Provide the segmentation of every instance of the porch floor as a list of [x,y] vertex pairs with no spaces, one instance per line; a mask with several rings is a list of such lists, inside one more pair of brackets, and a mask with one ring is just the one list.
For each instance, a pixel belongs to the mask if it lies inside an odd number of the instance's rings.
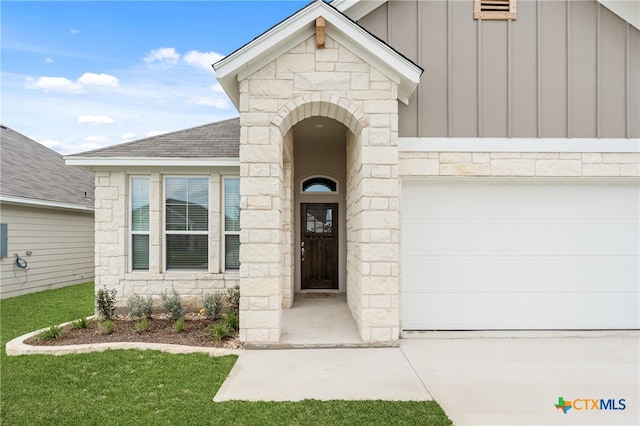
[[280,343],[281,347],[356,347],[365,346],[347,304],[345,293],[296,293],[292,308],[282,310],[282,329]]

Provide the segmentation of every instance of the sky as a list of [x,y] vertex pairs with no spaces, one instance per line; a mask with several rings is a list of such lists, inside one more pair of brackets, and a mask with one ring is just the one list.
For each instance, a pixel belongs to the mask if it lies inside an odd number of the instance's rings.
[[64,155],[78,153],[239,116],[237,111],[217,82],[211,64],[236,50],[306,5],[309,1],[120,1],[97,2],[91,1],[4,1],[0,2],[0,97],[0,123]]

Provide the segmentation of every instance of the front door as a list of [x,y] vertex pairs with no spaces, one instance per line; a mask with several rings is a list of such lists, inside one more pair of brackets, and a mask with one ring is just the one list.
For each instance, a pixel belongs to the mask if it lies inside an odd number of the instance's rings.
[[301,207],[301,244],[300,249],[301,271],[301,289],[338,289],[338,204],[332,203],[303,203]]

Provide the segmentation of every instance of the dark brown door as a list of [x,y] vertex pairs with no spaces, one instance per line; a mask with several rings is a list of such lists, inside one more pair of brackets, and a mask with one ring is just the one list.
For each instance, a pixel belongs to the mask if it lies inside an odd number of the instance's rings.
[[301,244],[300,248],[301,270],[301,289],[338,289],[338,204],[328,204],[308,203],[301,205]]

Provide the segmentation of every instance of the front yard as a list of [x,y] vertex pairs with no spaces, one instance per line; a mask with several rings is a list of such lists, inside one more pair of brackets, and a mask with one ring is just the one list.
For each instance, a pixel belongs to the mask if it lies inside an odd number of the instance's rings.
[[234,364],[236,357],[212,358],[201,354],[175,355],[151,351],[111,351],[78,355],[52,356],[35,355],[7,357],[4,344],[15,337],[37,329],[87,316],[93,313],[94,285],[89,283],[80,285],[18,297],[0,301],[0,337],[2,352],[0,358],[0,425],[67,424],[71,425],[92,424],[111,425],[134,424],[241,424],[245,425],[288,424],[337,424],[450,425],[450,421],[435,402],[337,401],[324,402],[311,400],[284,403],[262,402],[212,402],[213,397]]

